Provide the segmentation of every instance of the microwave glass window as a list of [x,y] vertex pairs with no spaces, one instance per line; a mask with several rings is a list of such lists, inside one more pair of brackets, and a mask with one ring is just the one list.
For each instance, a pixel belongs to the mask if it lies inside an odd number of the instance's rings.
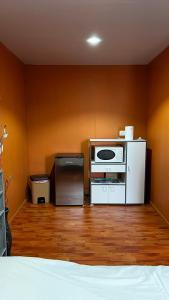
[[101,162],[103,163],[107,161],[108,162],[116,163],[121,162],[123,162],[123,147],[95,147],[95,162],[101,163]]
[[102,150],[97,153],[97,157],[102,160],[110,160],[114,158],[115,156],[115,155],[114,151],[107,149],[103,149],[105,150]]

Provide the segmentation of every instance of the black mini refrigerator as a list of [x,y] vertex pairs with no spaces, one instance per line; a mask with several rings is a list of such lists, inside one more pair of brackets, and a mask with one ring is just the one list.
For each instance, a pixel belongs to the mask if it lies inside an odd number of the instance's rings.
[[54,201],[56,205],[83,205],[84,199],[84,159],[83,154],[79,153],[60,153],[55,156],[54,172],[54,193],[55,197]]

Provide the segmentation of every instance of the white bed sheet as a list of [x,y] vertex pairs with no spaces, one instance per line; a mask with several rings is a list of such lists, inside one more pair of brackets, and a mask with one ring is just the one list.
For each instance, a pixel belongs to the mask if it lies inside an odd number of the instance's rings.
[[109,267],[101,266],[88,266],[62,261],[35,258],[15,257],[4,257],[0,259],[0,300],[87,300],[99,300],[103,299],[108,300],[169,300],[169,267],[165,266],[115,266]]

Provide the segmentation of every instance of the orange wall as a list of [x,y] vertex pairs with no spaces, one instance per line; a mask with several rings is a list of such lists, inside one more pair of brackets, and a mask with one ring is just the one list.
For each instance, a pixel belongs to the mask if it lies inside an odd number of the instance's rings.
[[10,52],[0,43],[0,125],[6,124],[8,129],[9,134],[9,138],[4,142],[3,168],[6,176],[12,176],[13,178],[10,185],[8,195],[9,200],[10,216],[14,214],[25,198],[25,190],[27,171],[27,161],[26,136],[25,115],[26,115],[25,108],[26,110],[24,99],[25,101],[24,88],[24,65]]
[[155,205],[169,221],[169,146],[168,148],[169,142],[169,47],[149,65],[149,114],[147,130],[148,136],[149,145],[152,150],[152,192],[151,199]]
[[[0,43],[0,124],[8,124],[9,137],[5,142],[5,149],[3,159],[3,166],[6,176],[13,176],[8,195],[11,217],[24,200],[27,175],[27,146],[29,155],[28,156],[29,174],[45,172],[50,172],[53,160],[53,155],[58,152],[76,152],[81,151],[87,154],[87,140],[91,137],[116,137],[119,129],[131,124],[136,127],[136,136],[145,136],[147,131],[149,146],[152,150],[152,200],[156,206],[169,221],[169,187],[168,183],[169,169],[169,151],[167,147],[169,140],[169,48],[156,58],[148,67],[144,66],[25,66],[10,52]],[[26,105],[25,98],[27,98],[27,116],[26,113]],[[86,180],[87,178],[87,160],[86,162]]]
[[146,127],[146,119],[145,115],[146,103],[146,67],[142,66],[26,66],[26,84],[28,108],[28,129],[29,151],[29,170],[30,174],[41,172],[49,172],[51,168],[53,160],[53,155],[58,152],[76,152],[81,151],[87,153],[87,140],[90,138],[107,138],[116,137],[119,129],[126,125],[136,125],[136,136],[141,136],[145,137]]

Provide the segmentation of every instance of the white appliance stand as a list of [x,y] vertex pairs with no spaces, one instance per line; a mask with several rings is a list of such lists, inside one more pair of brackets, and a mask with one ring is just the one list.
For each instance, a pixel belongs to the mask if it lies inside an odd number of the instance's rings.
[[[146,149],[146,140],[141,139],[133,140],[128,141],[124,139],[89,139],[89,168],[90,190],[90,204],[143,204],[145,196],[145,183]],[[101,146],[105,147],[116,146],[123,146],[124,154],[123,162],[118,163],[108,162],[109,161],[97,162],[95,160],[94,151],[94,147]]]

